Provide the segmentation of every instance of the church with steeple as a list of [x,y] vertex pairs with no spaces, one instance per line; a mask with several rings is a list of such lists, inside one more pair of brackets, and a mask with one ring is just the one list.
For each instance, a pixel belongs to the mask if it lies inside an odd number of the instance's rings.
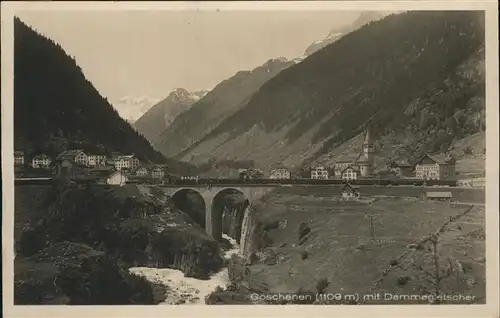
[[350,180],[351,179],[356,179],[359,177],[372,177],[374,170],[374,148],[370,124],[367,124],[365,131],[364,141],[360,152],[354,156],[343,156],[337,160],[334,166],[335,176],[338,178]]

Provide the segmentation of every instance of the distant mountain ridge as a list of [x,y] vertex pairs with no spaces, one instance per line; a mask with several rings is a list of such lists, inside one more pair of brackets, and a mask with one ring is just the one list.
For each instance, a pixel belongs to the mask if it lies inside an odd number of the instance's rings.
[[137,97],[133,96],[125,96],[116,101],[112,101],[112,105],[118,112],[121,117],[129,122],[133,123],[145,113],[152,107],[160,101],[160,99],[155,97],[147,96],[141,96]]
[[[361,133],[367,121],[372,121],[380,148],[397,145],[398,155],[412,159],[428,151],[444,151],[455,141],[484,130],[484,15],[480,12],[422,12],[414,11],[389,16],[363,26],[313,54],[301,62],[285,69],[265,83],[240,106],[237,111],[223,120],[207,134],[177,155],[177,159],[195,163],[205,163],[215,160],[254,160],[263,170],[279,162],[289,166],[298,166],[321,160],[328,160],[325,156]],[[200,121],[185,114],[184,121],[189,124]],[[167,154],[168,150],[160,145],[158,149]],[[386,138],[392,141],[381,144]]]
[[285,58],[281,57],[268,60],[266,63],[250,71],[240,71],[230,78],[219,83],[213,90],[209,92],[187,110],[179,114],[167,128],[156,136],[150,139],[153,145],[168,157],[173,156],[185,149],[204,136],[217,126],[226,118],[233,114],[246,104],[251,96],[266,82],[277,74],[295,63],[294,61],[289,61]]
[[160,132],[164,131],[173,121],[178,115],[187,110],[195,103],[205,96],[208,91],[189,92],[181,87],[172,92],[164,99],[154,105],[135,122],[133,126],[149,140],[154,140]]
[[20,20],[15,17],[14,26],[14,142],[16,149],[22,149],[29,153],[43,152],[53,156],[65,148],[87,146],[104,151],[118,151],[124,153],[134,153],[145,162],[166,163],[165,157],[154,149],[146,139],[135,131],[99,93],[85,77],[75,60],[68,55],[60,45],[34,31]]
[[343,36],[371,22],[382,19],[386,15],[376,11],[363,11],[357,19],[352,23],[346,26],[340,28],[336,28],[330,31],[328,35],[322,40],[316,41],[309,46],[305,51],[304,55],[308,56],[323,48],[332,43],[338,40]]

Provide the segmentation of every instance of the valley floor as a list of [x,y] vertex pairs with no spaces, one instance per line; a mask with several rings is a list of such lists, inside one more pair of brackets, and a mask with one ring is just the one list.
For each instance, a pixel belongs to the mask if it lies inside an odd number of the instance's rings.
[[[264,221],[279,220],[281,226],[268,232],[273,243],[264,254],[272,254],[277,261],[273,263],[260,261],[250,266],[252,279],[268,286],[271,292],[280,293],[286,292],[293,293],[299,290],[315,291],[317,282],[325,277],[329,282],[326,293],[342,295],[356,295],[361,300],[365,294],[382,294],[381,298],[370,303],[390,303],[391,299],[384,299],[384,293],[415,295],[435,291],[434,286],[423,277],[425,271],[432,273],[434,263],[428,262],[433,256],[428,244],[423,244],[416,250],[407,248],[410,244],[418,242],[431,233],[439,232],[439,241],[437,248],[442,270],[450,261],[455,265],[456,273],[440,282],[438,293],[468,295],[472,302],[480,303],[485,301],[485,266],[484,205],[480,204],[476,206],[439,202],[424,202],[417,198],[378,198],[371,204],[339,204],[327,197],[277,193],[267,199],[262,208]],[[311,229],[305,241],[300,243],[297,228],[301,222],[306,222]],[[367,212],[373,215],[373,235]],[[403,300],[395,301],[392,296],[392,303],[410,303]]]

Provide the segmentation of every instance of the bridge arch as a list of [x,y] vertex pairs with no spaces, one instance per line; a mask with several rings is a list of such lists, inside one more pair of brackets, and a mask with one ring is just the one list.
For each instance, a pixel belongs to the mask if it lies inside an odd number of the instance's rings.
[[207,209],[207,204],[205,199],[202,195],[197,189],[189,188],[179,188],[169,196],[171,200],[175,206],[184,212],[192,219],[203,228],[207,227],[206,226],[206,218],[205,214]]
[[233,238],[239,243],[241,236],[241,232],[245,211],[251,203],[247,195],[240,189],[236,187],[227,187],[219,190],[213,197],[211,207],[206,213],[210,213],[211,222],[207,224],[207,232],[211,234],[214,239],[221,239],[223,233]]
[[[222,239],[222,218],[224,214],[218,206],[221,197],[225,192],[234,193],[243,194],[245,208],[241,207],[242,212],[238,212],[237,221],[238,227],[240,227],[239,222],[240,215],[245,213],[246,208],[253,202],[266,194],[276,186],[244,186],[229,186],[209,185],[207,186],[166,186],[162,187],[164,193],[170,197],[174,204],[178,207],[183,204],[188,203],[184,196],[188,193],[196,194],[198,198],[201,196],[204,206],[203,213],[200,208],[197,214],[193,212],[189,215],[194,219],[200,222],[196,222],[204,227],[207,234],[217,240]],[[204,223],[200,220],[204,213]],[[237,238],[233,229],[233,236],[236,240]],[[233,220],[233,225],[236,220]],[[238,236],[242,235],[239,232]],[[192,215],[198,215],[195,217]]]

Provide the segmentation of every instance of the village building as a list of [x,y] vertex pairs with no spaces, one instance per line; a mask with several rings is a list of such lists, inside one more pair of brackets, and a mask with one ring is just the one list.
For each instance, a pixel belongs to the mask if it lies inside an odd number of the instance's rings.
[[44,154],[41,154],[34,157],[33,156],[32,163],[32,167],[35,168],[45,168],[43,169],[49,168],[52,161],[52,159],[48,156]]
[[278,167],[270,170],[270,179],[290,179],[291,175],[289,170],[284,167]]
[[340,179],[342,175],[342,173],[347,167],[352,166],[355,161],[357,157],[355,156],[344,155],[337,159],[337,160],[334,165],[334,177]]
[[359,175],[360,175],[360,171],[354,167],[353,166],[349,166],[343,170],[341,175],[341,179],[344,180],[357,180]]
[[452,197],[452,193],[448,191],[449,192],[426,192],[425,196],[424,194],[424,199],[429,200],[449,201],[450,201]]
[[369,177],[373,176],[374,156],[374,149],[371,130],[370,126],[367,126],[365,134],[365,138],[362,147],[362,151],[356,155],[346,155],[342,156],[335,161],[334,168],[334,174],[336,178],[342,178],[343,171],[348,167],[352,167],[354,169],[358,171],[357,176],[365,177]]
[[25,159],[24,152],[22,151],[14,151],[14,165],[16,166],[20,166],[24,165]]
[[351,201],[358,200],[360,197],[359,187],[355,187],[350,185],[351,184],[345,184],[341,189],[341,196],[342,200],[349,201]]
[[56,160],[60,161],[67,160],[73,161],[72,162],[83,166],[87,166],[88,164],[88,157],[82,150],[76,149],[78,150],[67,150],[59,154],[56,159]]
[[136,175],[139,176],[145,176],[149,174],[150,172],[150,170],[146,167],[141,167],[136,170]]
[[123,155],[125,156],[120,156],[116,158],[114,163],[116,170],[125,170],[134,171],[139,168],[140,162],[138,158],[134,155]]
[[328,179],[328,175],[329,176],[327,168],[322,164],[318,164],[313,168],[311,170],[311,179]]
[[103,154],[89,154],[88,157],[88,166],[92,167],[101,166],[106,164],[107,156]]
[[153,169],[152,168],[151,174],[153,179],[163,179],[163,178],[165,175],[165,168],[163,167],[157,167]]
[[437,154],[433,155],[429,154],[425,154],[421,159],[416,162],[415,169],[415,176],[417,179],[428,180],[455,180],[456,176],[455,167],[455,159],[448,154]]
[[128,177],[126,175],[123,171],[113,171],[105,178],[106,182],[106,184],[112,185],[116,185],[123,186],[128,181]]
[[413,173],[413,166],[408,162],[404,160],[394,160],[396,161],[392,161],[387,167],[387,170],[391,172],[400,177],[411,177]]

